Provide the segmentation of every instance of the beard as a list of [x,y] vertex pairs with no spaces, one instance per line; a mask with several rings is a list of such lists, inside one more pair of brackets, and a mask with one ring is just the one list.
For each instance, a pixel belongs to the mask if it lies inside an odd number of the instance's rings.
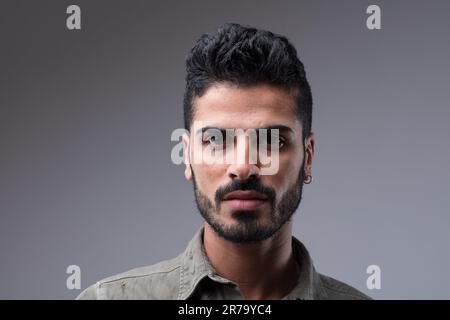
[[[278,203],[276,203],[277,195],[275,190],[268,186],[262,184],[259,178],[244,180],[246,181],[235,180],[225,186],[217,188],[213,202],[198,188],[194,173],[193,176],[193,183],[196,203],[200,213],[205,220],[219,236],[233,243],[252,243],[265,240],[275,235],[285,223],[289,221],[297,209],[301,201],[302,197],[304,173],[304,164],[302,164],[297,180],[292,187],[284,193]],[[228,225],[220,221],[220,214],[221,202],[226,194],[240,190],[253,190],[267,196],[270,207],[269,212],[263,212],[259,209],[250,211],[234,211],[230,213],[235,223]],[[268,214],[269,222],[263,223],[261,217],[262,214]]]

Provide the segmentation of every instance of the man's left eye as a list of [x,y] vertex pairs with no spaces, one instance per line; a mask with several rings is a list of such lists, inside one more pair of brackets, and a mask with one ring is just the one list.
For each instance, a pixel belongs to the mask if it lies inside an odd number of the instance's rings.
[[286,139],[280,136],[268,136],[267,139],[267,146],[268,148],[272,148],[272,146],[277,146],[277,144],[279,149],[280,149],[286,145],[287,143]]
[[271,141],[272,145],[274,144],[278,144],[278,148],[282,148],[286,143],[286,140],[282,137],[275,137],[275,141]]
[[285,146],[286,142],[287,141],[283,138],[281,137],[278,138],[278,142],[279,148],[280,148],[284,146]]

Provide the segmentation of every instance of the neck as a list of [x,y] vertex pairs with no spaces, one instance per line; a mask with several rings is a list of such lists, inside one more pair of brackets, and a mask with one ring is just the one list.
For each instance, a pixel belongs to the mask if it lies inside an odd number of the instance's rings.
[[212,266],[219,275],[236,283],[241,291],[245,299],[280,299],[290,292],[296,284],[296,281],[299,275],[299,267],[293,256],[292,249],[292,221],[288,221],[275,235],[268,239],[256,243],[244,244],[239,244],[233,243],[222,238],[205,222],[203,243],[204,242],[205,251]]

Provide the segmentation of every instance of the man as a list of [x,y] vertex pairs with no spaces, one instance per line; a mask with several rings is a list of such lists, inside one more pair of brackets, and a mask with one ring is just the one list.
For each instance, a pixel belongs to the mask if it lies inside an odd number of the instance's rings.
[[[311,131],[312,111],[312,97],[303,66],[293,46],[285,37],[266,31],[234,24],[224,24],[213,35],[203,35],[192,49],[187,59],[186,90],[184,100],[184,115],[187,132],[183,138],[186,161],[185,177],[193,183],[197,207],[206,222],[191,241],[184,253],[173,259],[150,266],[136,269],[102,280],[80,294],[79,299],[337,299],[368,299],[366,295],[343,283],[316,272],[307,250],[292,234],[293,215],[301,202],[303,185],[311,182],[315,140]],[[275,172],[262,174],[269,164],[250,160],[251,139],[229,145],[228,136],[216,133],[228,133],[230,130],[255,130],[258,134],[267,129],[270,133],[269,153],[271,160],[277,163]],[[220,162],[194,161],[195,156],[212,147],[218,155],[220,150],[232,155],[229,160]],[[238,161],[238,152],[244,153],[243,161]],[[220,153],[218,159],[225,159],[224,153]],[[257,144],[259,149],[265,144]]]

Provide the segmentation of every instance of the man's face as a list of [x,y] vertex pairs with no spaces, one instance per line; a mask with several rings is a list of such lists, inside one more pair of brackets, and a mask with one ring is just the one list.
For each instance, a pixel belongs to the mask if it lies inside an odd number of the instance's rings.
[[[186,168],[185,175],[188,180],[193,180],[196,202],[199,210],[206,221],[221,237],[236,243],[246,243],[264,240],[275,234],[291,217],[301,201],[304,171],[309,172],[313,153],[306,152],[307,161],[305,166],[304,144],[302,140],[302,126],[295,113],[295,94],[272,85],[262,84],[246,87],[239,87],[226,84],[218,84],[211,87],[200,97],[194,99],[194,122],[201,123],[201,127],[209,127],[221,129],[240,129],[245,130],[272,127],[279,128],[279,138],[278,165],[278,169],[275,174],[261,175],[263,163],[249,161],[250,140],[234,144],[231,151],[227,144],[226,154],[233,151],[235,155],[241,152],[245,155],[245,161],[238,161],[236,156],[232,157],[232,161],[225,161],[221,163],[191,162]],[[191,127],[190,136],[184,138],[185,146],[188,150],[190,159],[213,143],[217,146],[217,142],[205,135],[200,140],[195,140],[196,133]],[[308,150],[313,151],[314,139],[311,135],[307,140]]]

